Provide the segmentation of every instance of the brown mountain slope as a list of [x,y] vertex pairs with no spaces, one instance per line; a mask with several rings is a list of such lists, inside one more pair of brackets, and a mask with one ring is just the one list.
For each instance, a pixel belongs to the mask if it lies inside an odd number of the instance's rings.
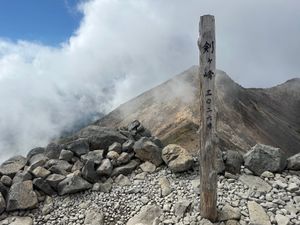
[[[282,148],[288,155],[292,155],[300,151],[300,79],[296,79],[290,80],[285,83],[269,89],[248,89],[244,88],[232,81],[228,75],[219,70],[216,77],[217,97],[218,121],[218,135],[220,139],[220,147],[224,149],[236,149],[243,152],[247,151],[256,143],[261,143],[268,144]],[[138,119],[157,136],[163,140],[165,144],[170,143],[177,143],[187,148],[192,152],[196,153],[198,148],[198,129],[200,108],[199,103],[199,89],[198,66],[193,66],[188,70],[168,81],[142,94],[128,102],[122,105],[95,123],[98,125],[112,127],[124,126],[133,120]]]

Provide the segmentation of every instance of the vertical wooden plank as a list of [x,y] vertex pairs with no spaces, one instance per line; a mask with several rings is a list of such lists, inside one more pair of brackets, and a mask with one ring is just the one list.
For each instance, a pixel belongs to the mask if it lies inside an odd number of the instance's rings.
[[201,94],[200,99],[201,108],[200,110],[201,114],[200,151],[200,212],[201,216],[213,222],[217,220],[217,182],[216,161],[216,122],[215,99],[215,84],[216,64],[215,21],[214,16],[209,15],[205,15],[200,17],[199,32],[199,38],[198,45],[200,52],[200,69],[199,73],[200,77],[200,92]]

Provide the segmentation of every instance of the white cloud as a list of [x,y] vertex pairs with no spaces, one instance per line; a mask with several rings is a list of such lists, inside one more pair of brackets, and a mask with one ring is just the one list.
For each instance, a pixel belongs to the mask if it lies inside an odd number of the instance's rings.
[[[69,39],[59,47],[46,46],[42,44],[25,41],[12,42],[6,39],[0,39],[0,150],[2,159],[15,152],[25,153],[32,147],[45,144],[62,131],[71,127],[76,122],[93,115],[97,112],[107,112],[121,103],[193,65],[198,63],[198,51],[196,43],[199,15],[210,13],[216,15],[217,25],[218,65],[245,86],[269,86],[296,75],[300,68],[296,59],[300,51],[298,42],[299,36],[300,18],[297,8],[278,0],[262,4],[259,0],[243,3],[237,0],[222,1],[176,0],[157,1],[153,0],[91,0],[82,2],[79,8],[84,15],[79,27]],[[298,1],[290,1],[299,6]],[[272,2],[275,7],[269,7]]]

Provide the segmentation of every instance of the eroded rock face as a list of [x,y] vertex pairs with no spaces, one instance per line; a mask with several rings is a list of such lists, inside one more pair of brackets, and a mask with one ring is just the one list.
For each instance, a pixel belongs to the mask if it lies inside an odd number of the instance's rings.
[[159,166],[163,161],[161,155],[161,149],[151,141],[147,138],[143,137],[134,144],[133,148],[137,158],[141,159],[143,161],[148,161],[152,163],[157,166]]
[[286,166],[287,161],[286,160],[286,156],[281,150],[281,149],[270,146],[260,144],[256,144],[251,150],[244,155],[245,165],[248,169],[250,169],[253,173],[257,175],[261,175],[264,171],[277,172],[281,172]]
[[193,164],[193,159],[189,152],[185,149],[178,145],[172,144],[168,144],[162,151],[162,158],[164,161],[172,171],[177,172],[182,172],[187,170],[191,168]]
[[92,188],[92,184],[91,184],[79,176],[74,174],[69,174],[68,177],[59,183],[57,188],[58,190],[58,194],[61,195],[69,194],[78,192]]
[[22,209],[30,209],[36,207],[38,201],[36,193],[33,190],[33,185],[32,181],[22,181],[24,182],[14,183],[10,189],[8,194],[7,205],[7,211],[12,211]]
[[295,155],[290,157],[290,158],[287,159],[287,169],[294,170],[300,170],[300,153],[299,153]]
[[127,225],[141,225],[139,224],[147,225],[151,225],[155,224],[155,221],[158,220],[158,219],[162,213],[162,211],[160,207],[155,205],[146,205],[148,206],[144,206],[138,214],[129,220],[126,224]]
[[0,167],[0,174],[6,175],[12,177],[20,170],[23,169],[27,162],[27,160],[25,157],[21,156],[15,156],[5,161]]

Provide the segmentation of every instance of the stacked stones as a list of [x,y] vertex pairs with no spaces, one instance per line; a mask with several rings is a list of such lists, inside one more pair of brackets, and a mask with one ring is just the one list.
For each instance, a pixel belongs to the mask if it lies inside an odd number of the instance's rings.
[[111,187],[111,177],[116,177],[115,181],[121,184],[125,182],[127,177],[123,176],[133,173],[131,172],[140,165],[142,161],[147,161],[148,164],[142,164],[145,170],[149,167],[158,166],[162,164],[164,160],[175,171],[182,171],[191,168],[193,160],[186,150],[176,145],[169,146],[162,152],[163,146],[161,142],[158,138],[151,136],[151,132],[143,127],[144,126],[137,120],[130,123],[127,127],[116,130],[92,125],[82,130],[71,137],[55,143],[51,143],[45,148],[40,147],[32,149],[26,157],[18,156],[12,158],[3,163],[0,167],[0,212],[31,209],[36,207],[39,201],[44,201],[46,196],[61,195],[71,194],[90,189],[97,190],[109,190]]
[[[78,225],[125,224],[129,225],[176,224],[183,225],[212,224],[199,216],[199,187],[200,183],[197,159],[193,158],[185,149],[177,145],[170,145],[163,147],[162,143],[138,122],[134,121],[125,128],[117,130],[95,126],[89,126],[66,140],[55,143],[51,143],[45,148],[36,148],[30,151],[26,158],[19,156],[11,158],[0,166],[0,225],[63,224]],[[220,174],[218,184],[218,192],[219,224],[225,225],[236,224],[300,224],[300,171],[300,153],[287,159],[280,149],[258,144],[243,156],[235,151],[219,152],[218,169]],[[44,204],[37,204],[42,200]]]

